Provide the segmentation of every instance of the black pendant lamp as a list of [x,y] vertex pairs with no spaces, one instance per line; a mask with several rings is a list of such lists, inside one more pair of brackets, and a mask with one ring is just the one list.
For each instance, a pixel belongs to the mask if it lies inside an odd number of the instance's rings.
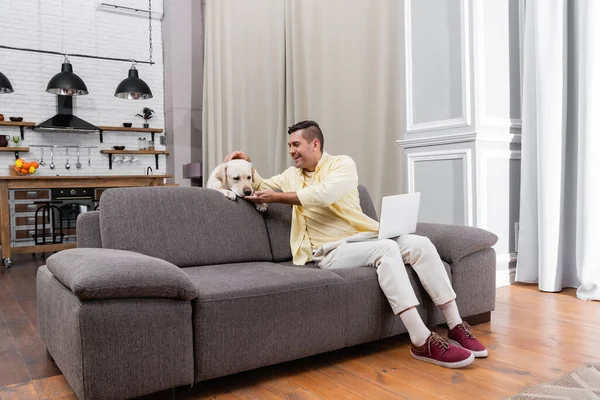
[[132,65],[128,73],[128,77],[121,82],[117,87],[114,95],[119,98],[126,99],[132,99],[136,100],[141,99],[151,99],[153,95],[148,85],[141,79],[139,77],[138,71],[134,65]]
[[5,94],[9,93],[13,93],[14,91],[10,81],[9,80],[1,71],[0,74],[0,93]]
[[[138,71],[135,66],[136,61],[132,59],[133,63],[128,73],[128,77],[121,82],[117,87],[114,95],[118,98],[138,100],[141,99],[149,99],[153,98],[152,92],[147,84],[141,79],[139,77]],[[150,65],[154,64],[152,60],[153,47],[152,40],[152,0],[148,0],[148,26],[149,36],[148,40],[149,46],[149,60]]]
[[73,68],[66,56],[61,68],[61,72],[52,77],[48,83],[46,90],[49,93],[60,95],[66,95],[70,96],[77,95],[87,95],[88,91],[84,81],[77,75],[73,72]]

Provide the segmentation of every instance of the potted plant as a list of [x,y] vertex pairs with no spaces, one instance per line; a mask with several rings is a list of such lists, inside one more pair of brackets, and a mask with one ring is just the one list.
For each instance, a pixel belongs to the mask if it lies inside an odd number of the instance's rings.
[[155,111],[147,107],[144,107],[142,111],[142,114],[136,114],[136,116],[142,117],[144,120],[145,121],[143,125],[144,128],[148,128],[149,126],[148,120],[149,121],[153,116],[154,112]]

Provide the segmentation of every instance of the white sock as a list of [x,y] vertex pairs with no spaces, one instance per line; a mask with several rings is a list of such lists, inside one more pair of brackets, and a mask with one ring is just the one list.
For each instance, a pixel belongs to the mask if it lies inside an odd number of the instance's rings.
[[463,322],[461,318],[455,301],[454,300],[450,302],[439,306],[439,307],[443,314],[447,322],[449,329],[452,329]]
[[412,344],[416,346],[423,346],[432,332],[426,327],[416,309],[413,307],[401,313],[400,317],[408,332],[411,340]]

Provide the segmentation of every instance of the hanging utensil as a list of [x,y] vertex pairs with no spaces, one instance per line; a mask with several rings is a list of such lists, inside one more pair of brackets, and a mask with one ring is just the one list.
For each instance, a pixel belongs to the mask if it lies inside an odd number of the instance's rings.
[[51,148],[50,152],[51,160],[50,167],[51,169],[55,169],[55,165],[53,161],[54,152],[53,154],[53,148]]
[[88,166],[91,166],[91,149],[92,148],[88,147]]
[[71,167],[69,163],[69,151],[67,147],[66,149],[66,162],[65,167],[67,170]]
[[42,166],[46,164],[43,159],[44,157],[44,147],[41,147],[41,158],[39,164],[42,165]]
[[80,157],[80,151],[78,147],[77,149],[77,159],[76,168],[79,169],[81,168]]

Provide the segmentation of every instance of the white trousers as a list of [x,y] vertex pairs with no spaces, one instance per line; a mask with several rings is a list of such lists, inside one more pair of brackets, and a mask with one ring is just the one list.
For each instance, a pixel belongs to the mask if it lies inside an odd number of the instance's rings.
[[366,267],[376,267],[377,271],[379,284],[390,304],[394,313],[398,314],[419,304],[412,287],[404,264],[410,264],[418,276],[421,283],[435,304],[439,306],[454,300],[456,296],[442,262],[435,247],[427,237],[415,235],[403,235],[395,239],[375,240],[352,242],[342,242],[335,248],[322,257],[317,256],[313,258],[318,267],[325,269],[332,269]]

